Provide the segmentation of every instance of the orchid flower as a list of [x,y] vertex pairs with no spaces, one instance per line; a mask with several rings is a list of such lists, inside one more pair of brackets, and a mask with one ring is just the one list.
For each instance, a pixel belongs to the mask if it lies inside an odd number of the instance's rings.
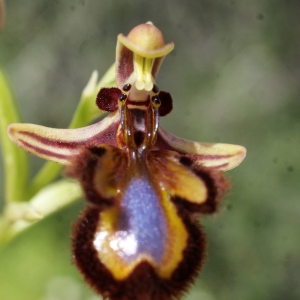
[[239,165],[245,157],[246,151],[244,147],[237,145],[194,142],[177,137],[163,130],[159,125],[160,117],[167,115],[172,109],[172,99],[170,94],[159,90],[155,80],[164,57],[174,49],[174,43],[165,43],[162,33],[150,22],[136,27],[125,37],[122,33],[118,37],[116,55],[116,87],[102,88],[97,95],[96,102],[99,109],[109,113],[103,120],[83,128],[73,129],[55,129],[37,125],[17,123],[8,126],[8,136],[18,146],[32,154],[59,164],[66,166],[66,175],[75,178],[80,182],[88,204],[75,228],[73,238],[73,251],[74,261],[88,283],[106,299],[172,299],[180,297],[193,281],[201,266],[205,255],[205,238],[198,223],[192,215],[197,214],[214,213],[229,185],[222,173]]

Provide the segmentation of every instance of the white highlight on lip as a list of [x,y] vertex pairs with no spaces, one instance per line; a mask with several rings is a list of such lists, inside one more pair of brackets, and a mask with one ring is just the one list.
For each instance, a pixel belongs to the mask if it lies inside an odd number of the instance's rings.
[[[137,242],[136,238],[134,234],[126,231],[117,231],[113,236],[109,238],[109,244],[111,249],[119,253],[120,256],[128,256],[133,255],[137,253]],[[97,251],[99,251],[103,250],[103,243],[104,243],[108,236],[108,232],[100,232],[96,233],[95,238],[93,244]]]
[[95,236],[95,238],[93,242],[93,244],[97,251],[101,251],[102,245],[104,241],[108,234],[107,232],[97,232]]
[[136,254],[137,250],[137,241],[134,234],[126,231],[119,231],[115,233],[114,238],[110,241],[110,245],[113,250],[122,252],[125,255],[132,255]]

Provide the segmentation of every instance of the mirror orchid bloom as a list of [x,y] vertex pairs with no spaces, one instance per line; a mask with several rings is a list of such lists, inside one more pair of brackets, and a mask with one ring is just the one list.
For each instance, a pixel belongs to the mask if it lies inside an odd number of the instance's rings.
[[116,77],[117,87],[103,88],[99,91],[96,102],[99,109],[110,112],[102,121],[86,127],[77,129],[56,129],[30,124],[11,124],[8,128],[8,135],[15,144],[27,151],[40,157],[66,166],[66,174],[77,179],[81,185],[87,201],[87,205],[74,229],[72,246],[74,261],[88,283],[105,299],[178,299],[192,283],[203,263],[206,247],[205,236],[195,216],[215,212],[222,197],[230,186],[223,173],[239,165],[245,157],[246,149],[240,145],[200,143],[176,137],[162,129],[159,125],[160,117],[167,115],[172,109],[172,99],[170,94],[159,90],[155,79],[164,57],[175,48],[173,43],[165,43],[162,33],[151,22],[134,27],[127,37],[122,34],[118,36],[116,55]]

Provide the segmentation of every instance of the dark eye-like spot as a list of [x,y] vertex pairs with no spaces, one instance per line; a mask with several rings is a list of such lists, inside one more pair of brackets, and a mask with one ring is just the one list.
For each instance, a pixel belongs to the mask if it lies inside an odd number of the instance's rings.
[[101,147],[93,147],[89,149],[91,153],[100,157],[106,152],[106,149]]
[[123,102],[124,101],[127,99],[127,95],[123,93],[121,93],[119,97],[119,101]]
[[180,157],[180,160],[179,160],[181,164],[188,167],[192,165],[192,160],[190,158],[184,156]]
[[122,91],[128,92],[131,88],[131,84],[125,84],[122,89],[124,90]]
[[155,108],[156,108],[160,107],[161,103],[160,97],[158,96],[153,96],[152,99],[152,103]]
[[172,111],[173,106],[172,102],[172,98],[170,94],[170,93],[162,91],[159,92],[159,97],[161,101],[161,104],[159,108],[159,112],[160,116],[164,116],[168,114]]
[[153,93],[157,94],[159,91],[159,89],[157,85],[153,85],[153,90],[152,88]]

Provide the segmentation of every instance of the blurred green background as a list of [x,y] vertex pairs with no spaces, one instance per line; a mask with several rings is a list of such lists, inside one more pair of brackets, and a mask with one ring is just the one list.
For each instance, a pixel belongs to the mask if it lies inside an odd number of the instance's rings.
[[[150,20],[163,31],[166,41],[175,41],[175,50],[166,58],[157,80],[158,86],[173,95],[174,111],[162,120],[162,126],[173,134],[197,141],[234,143],[244,145],[248,151],[246,159],[238,168],[228,173],[234,185],[217,216],[202,218],[209,240],[208,259],[195,285],[184,299],[215,300],[300,300],[300,101],[299,97],[300,79],[300,1],[270,1],[174,0],[162,1],[90,0],[82,1],[10,0],[7,4],[7,23],[0,35],[0,63],[7,72],[20,107],[24,121],[54,127],[67,128],[86,82],[92,71],[97,68],[101,77],[114,60],[117,33],[127,34],[134,26]],[[69,238],[71,227],[83,205],[81,202],[44,220],[17,238],[0,253],[0,298],[4,300],[85,300],[97,299],[84,283],[71,261]],[[42,160],[31,158],[33,175],[42,164]],[[0,187],[3,191],[3,172],[1,164]]]

